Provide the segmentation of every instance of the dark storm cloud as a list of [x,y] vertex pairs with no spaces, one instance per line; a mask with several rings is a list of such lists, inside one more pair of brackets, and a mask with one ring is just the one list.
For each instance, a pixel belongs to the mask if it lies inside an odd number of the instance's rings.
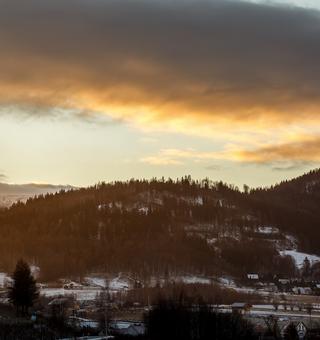
[[320,12],[302,9],[233,1],[71,0],[0,0],[0,42],[1,46],[0,63],[0,103],[4,106],[34,107],[37,114],[43,110],[57,107],[88,111],[102,111],[122,119],[139,120],[147,124],[168,121],[178,118],[183,121],[197,121],[214,126],[217,121],[223,121],[225,125],[268,124],[270,121],[285,124],[289,121],[318,120],[320,97]]

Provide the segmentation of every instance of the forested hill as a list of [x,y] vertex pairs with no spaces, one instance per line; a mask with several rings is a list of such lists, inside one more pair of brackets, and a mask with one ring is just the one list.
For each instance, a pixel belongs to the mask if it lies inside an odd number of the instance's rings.
[[261,211],[268,214],[271,223],[276,223],[283,229],[293,233],[298,236],[301,248],[307,251],[320,254],[320,216],[319,212],[320,204],[320,170],[316,169],[308,173],[289,181],[284,181],[279,184],[266,189],[261,189],[252,190],[249,196],[249,203],[253,208],[258,206]]
[[175,273],[197,273],[209,275],[224,273],[242,275],[246,272],[257,272],[265,274],[293,274],[295,269],[291,259],[280,255],[279,250],[296,247],[307,252],[320,253],[320,217],[317,213],[320,191],[320,172],[317,170],[291,181],[282,183],[272,188],[241,191],[236,187],[208,180],[194,181],[189,177],[176,180],[132,180],[127,182],[103,183],[84,189],[65,191],[30,199],[25,203],[18,203],[0,212],[0,270],[11,270],[17,259],[22,257],[40,266],[43,277],[47,279],[73,275],[82,275],[94,271],[116,272],[123,271],[134,273],[143,279],[155,275],[169,275]]
[[319,212],[320,200],[320,170],[317,169],[292,180],[283,182],[268,189],[258,189],[253,191],[254,195],[261,200],[274,202],[278,205],[296,209],[311,213],[317,214]]

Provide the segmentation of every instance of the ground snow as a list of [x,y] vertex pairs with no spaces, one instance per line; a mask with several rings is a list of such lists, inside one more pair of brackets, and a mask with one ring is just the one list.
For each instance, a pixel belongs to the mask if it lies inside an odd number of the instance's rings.
[[280,253],[282,256],[289,255],[294,258],[295,261],[298,268],[302,268],[305,258],[307,257],[311,264],[313,264],[320,261],[320,257],[316,255],[313,255],[296,251],[297,250],[283,250],[285,251],[280,251]]
[[236,287],[236,285],[233,279],[224,277],[220,277],[218,280],[220,284],[229,288],[232,287],[232,288]]
[[211,282],[211,280],[207,278],[200,277],[194,276],[183,276],[179,278],[183,283],[188,284],[210,284]]
[[96,287],[106,288],[106,279],[97,277],[86,277],[85,280],[88,284]]
[[127,281],[123,279],[119,278],[115,278],[109,281],[109,289],[114,291],[118,291],[125,290],[129,289],[129,285]]
[[1,274],[0,272],[0,287],[5,287],[8,283],[12,281],[12,280],[7,274],[2,272]]
[[100,291],[99,289],[82,289],[78,290],[74,289],[70,289],[56,288],[58,289],[50,288],[45,288],[40,290],[40,294],[47,297],[68,296],[73,296],[79,301],[85,301],[94,300]]
[[120,277],[116,277],[111,279],[107,279],[100,277],[86,277],[85,280],[88,284],[93,286],[96,287],[104,288],[108,288],[112,291],[119,291],[126,290],[130,288],[130,283],[125,279]]
[[258,232],[262,234],[277,234],[279,233],[279,229],[275,227],[271,226],[261,226],[258,228]]

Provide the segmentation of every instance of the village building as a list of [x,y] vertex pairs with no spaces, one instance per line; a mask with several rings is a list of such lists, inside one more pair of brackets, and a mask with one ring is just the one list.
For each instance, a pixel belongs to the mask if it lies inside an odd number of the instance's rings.
[[123,321],[114,321],[110,323],[109,330],[110,334],[116,336],[130,336],[128,337],[143,336],[145,333],[145,325],[143,322]]
[[234,313],[238,313],[243,314],[249,311],[252,307],[252,305],[248,303],[240,302],[236,302],[231,305],[232,312]]
[[259,280],[259,275],[255,273],[248,273],[247,276],[248,279],[251,280]]
[[293,287],[292,290],[294,294],[299,295],[312,295],[313,292],[311,288],[309,287]]
[[281,283],[283,285],[285,285],[290,284],[290,280],[288,279],[280,279],[278,280],[280,284]]

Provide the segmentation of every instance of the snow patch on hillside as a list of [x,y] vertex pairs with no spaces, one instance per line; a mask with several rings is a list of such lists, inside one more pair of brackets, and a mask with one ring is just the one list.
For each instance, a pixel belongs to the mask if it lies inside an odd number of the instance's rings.
[[91,286],[96,287],[103,288],[107,288],[111,291],[118,291],[127,290],[130,288],[131,284],[128,280],[119,276],[120,277],[116,277],[109,279],[108,279],[101,277],[87,277],[85,278],[85,282]]
[[105,278],[95,277],[86,277],[85,280],[86,283],[90,285],[95,287],[106,288],[107,284],[106,280]]
[[179,279],[184,283],[187,284],[208,284],[208,286],[211,282],[211,280],[207,278],[194,276],[182,276],[178,279],[179,282]]
[[307,257],[311,264],[313,264],[320,261],[320,257],[316,255],[306,254],[308,253],[299,252],[295,250],[283,250],[285,251],[280,251],[281,256],[285,256],[288,255],[294,258],[295,261],[298,268],[302,268],[303,267],[303,263],[306,257]]
[[279,234],[280,231],[279,228],[277,228],[273,226],[261,226],[259,227],[258,228],[258,233],[263,234]]

